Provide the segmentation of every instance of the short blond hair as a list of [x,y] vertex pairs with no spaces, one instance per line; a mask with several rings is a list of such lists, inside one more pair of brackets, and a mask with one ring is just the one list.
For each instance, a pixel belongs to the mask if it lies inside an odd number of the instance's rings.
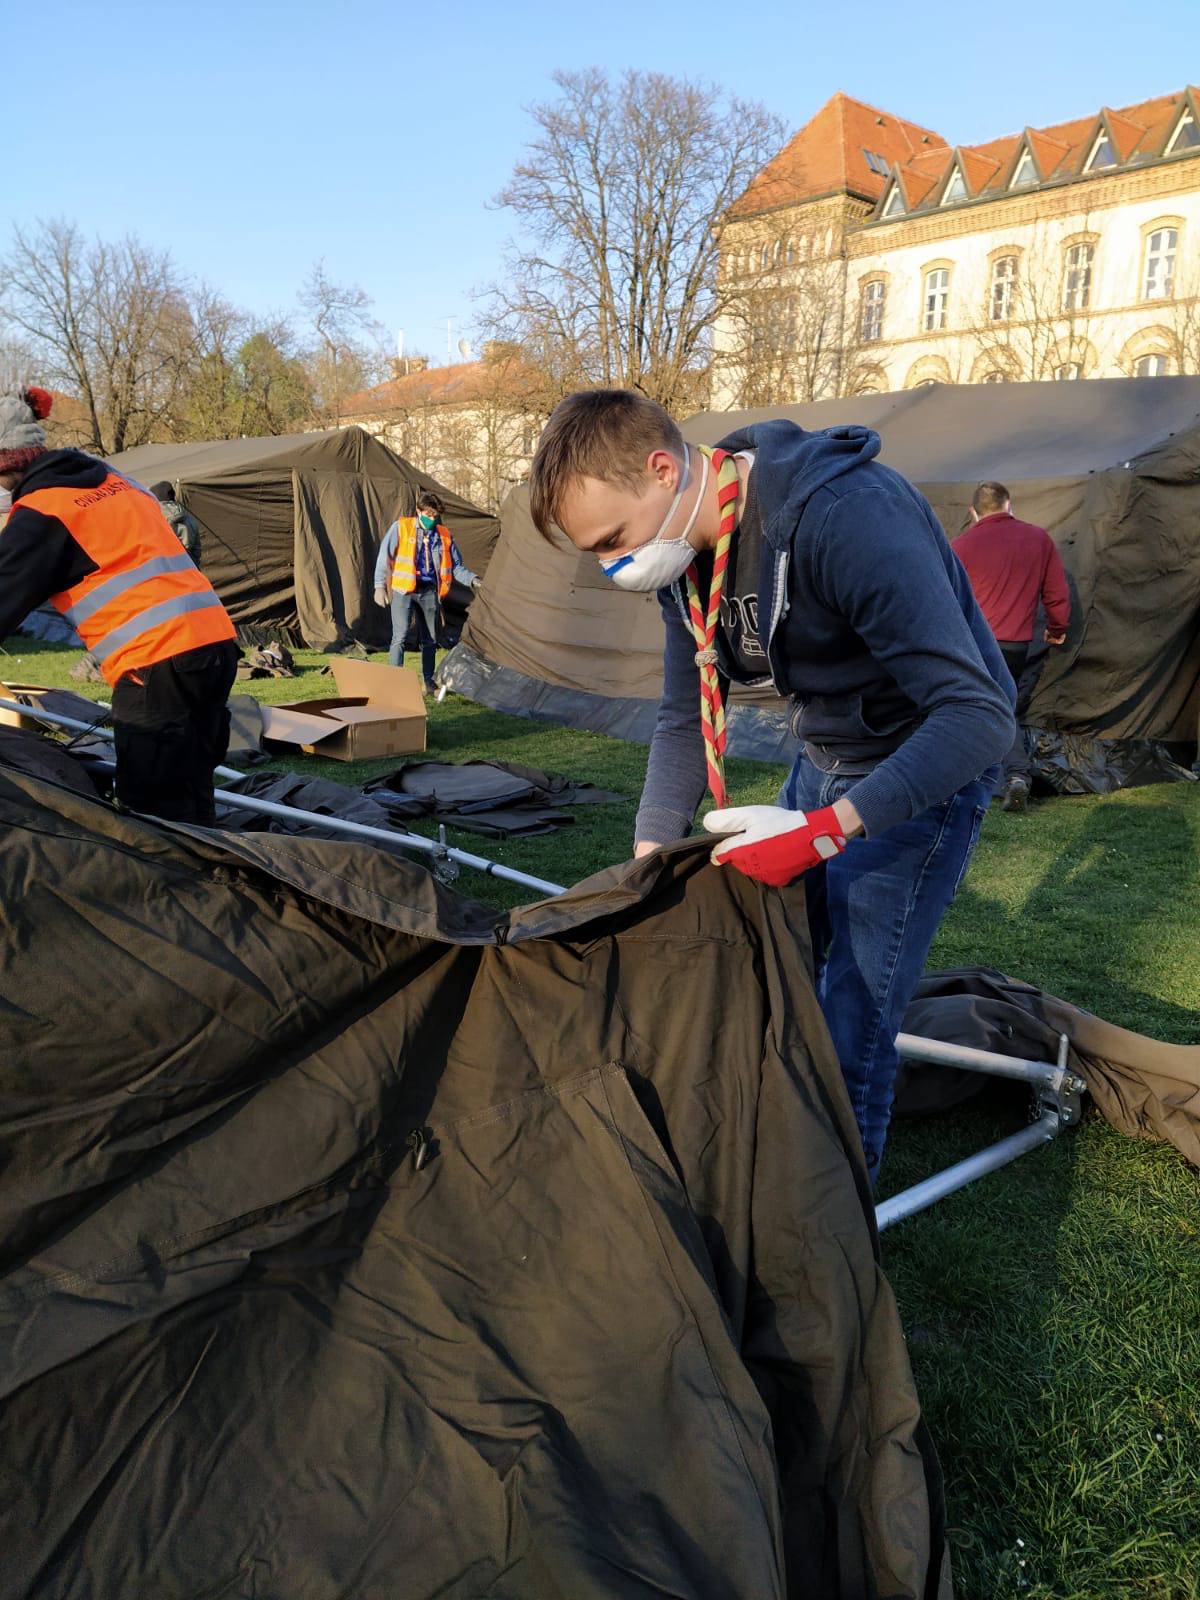
[[576,392],[564,398],[554,409],[540,437],[530,470],[530,510],[536,528],[549,541],[551,524],[557,521],[562,503],[571,486],[585,476],[610,484],[642,488],[646,477],[646,457],[656,449],[666,449],[682,461],[685,446],[679,428],[661,405],[645,396],[629,390],[604,388]]

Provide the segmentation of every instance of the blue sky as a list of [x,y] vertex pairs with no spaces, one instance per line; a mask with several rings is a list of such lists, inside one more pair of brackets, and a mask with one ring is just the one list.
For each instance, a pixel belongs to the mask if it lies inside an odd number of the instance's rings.
[[130,231],[172,252],[180,266],[256,312],[292,311],[297,289],[319,256],[332,277],[364,286],[388,329],[406,328],[408,346],[446,360],[446,317],[455,318],[454,338],[469,330],[476,291],[497,274],[510,219],[489,206],[529,136],[528,105],[551,95],[550,74],[559,67],[645,68],[710,80],[764,103],[794,131],[838,88],[967,143],[1175,90],[1200,77],[1200,0],[1161,0],[1143,8],[1107,0],[1054,0],[1034,10],[1013,0],[889,7],[761,0],[752,6],[613,0],[603,6],[534,0],[505,5],[429,0],[419,6],[355,0],[133,4],[67,1],[5,9],[6,216],[20,223],[57,215],[110,238]]

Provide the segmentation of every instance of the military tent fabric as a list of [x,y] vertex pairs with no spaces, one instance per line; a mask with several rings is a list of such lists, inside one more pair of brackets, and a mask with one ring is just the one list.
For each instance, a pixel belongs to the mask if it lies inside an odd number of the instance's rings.
[[[1194,1165],[1200,1167],[1200,1045],[1175,1045],[1134,1033],[1023,982],[990,969],[970,968],[926,974],[905,1016],[904,1029],[922,1036],[1035,1060],[1056,1060],[1060,1036],[1068,1036],[1070,1065],[1083,1078],[1098,1109],[1115,1128],[1133,1137],[1170,1142]],[[978,1075],[908,1067],[922,1081],[910,1081],[908,1096],[912,1108],[937,1109],[937,1076],[978,1080]],[[951,1080],[951,1103],[962,1097]]]
[[22,772],[0,767],[0,850],[9,894],[0,939],[0,1458],[4,1463],[2,1594],[36,1598],[190,1595],[585,1600],[589,1597],[855,1600],[947,1594],[938,1479],[878,1247],[856,1130],[809,981],[802,896],[765,892],[686,845],[598,876],[567,896],[503,914],[459,898],[418,868],[356,844],[156,826]]
[[[110,458],[110,465],[144,485],[166,479],[202,528],[204,569],[238,626],[296,628],[305,643],[315,649],[340,648],[353,641],[380,648],[390,639],[390,616],[372,600],[374,565],[380,539],[398,514],[412,514],[419,491],[432,488],[446,501],[446,518],[469,568],[484,574],[498,533],[497,520],[449,490],[357,426],[320,432],[276,437],[141,446]],[[446,605],[459,627],[470,596],[456,585]]]
[[[690,442],[714,445],[753,423],[783,416],[810,430],[850,423],[880,432],[883,459],[925,492],[950,539],[963,529],[972,490],[984,478],[1005,482],[1020,516],[1046,526],[1060,549],[1071,582],[1073,613],[1068,642],[1047,660],[1028,714],[1030,724],[1074,739],[1046,753],[1052,769],[1066,761],[1079,767],[1082,788],[1119,786],[1131,773],[1170,772],[1156,752],[1150,762],[1131,759],[1129,740],[1166,742],[1186,764],[1195,756],[1200,699],[1200,378],[958,386],[946,385],[761,410],[701,413],[681,425]],[[502,509],[502,529],[486,591],[473,607],[461,643],[441,671],[453,688],[485,705],[648,741],[661,688],[662,629],[655,596],[635,597],[613,590],[590,558],[543,543],[529,519],[527,490],[515,489]],[[730,745],[735,754],[780,761],[794,753],[783,705],[760,691],[744,699],[735,692]]]
[[[484,587],[475,597],[460,644],[443,662],[438,677],[458,693],[509,714],[533,716],[627,739],[650,740],[662,687],[663,624],[656,595],[621,592],[602,574],[594,557],[577,552],[559,531],[549,544],[532,524],[527,485],[513,488],[501,509],[501,532]],[[790,761],[796,748],[785,703],[766,685],[760,688],[735,686],[727,700],[730,754],[756,759]]]
[[771,410],[700,414],[683,424],[684,436],[697,443],[714,443],[753,422],[783,416],[810,430],[848,422],[874,427],[882,438],[881,459],[910,479],[927,496],[951,540],[966,526],[971,493],[980,480],[997,480],[1009,487],[1017,514],[1048,529],[1062,556],[1072,589],[1072,620],[1066,646],[1051,652],[1029,709],[1030,724],[1101,741],[1140,739],[1195,745],[1200,724],[1200,377],[959,386],[935,384],[893,395],[870,395]]

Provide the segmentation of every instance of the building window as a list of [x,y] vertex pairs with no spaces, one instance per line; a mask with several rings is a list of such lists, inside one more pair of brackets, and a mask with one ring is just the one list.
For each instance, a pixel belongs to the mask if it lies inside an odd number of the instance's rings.
[[1169,363],[1166,355],[1159,353],[1144,355],[1135,361],[1133,369],[1134,377],[1145,378],[1167,375]]
[[1006,256],[997,259],[993,264],[990,303],[990,317],[993,322],[1009,321],[1013,314],[1013,307],[1017,278],[1017,256]]
[[949,276],[949,268],[938,268],[927,273],[924,282],[924,298],[923,325],[924,331],[936,331],[947,327]]
[[941,205],[948,205],[967,198],[968,193],[961,169],[956,165],[953,170],[941,200]]
[[1142,297],[1147,300],[1168,298],[1172,296],[1175,261],[1178,242],[1178,231],[1172,228],[1159,228],[1147,237],[1144,268]]
[[903,215],[905,211],[905,206],[899,183],[894,183],[882,212],[882,218],[887,219]]
[[1037,171],[1029,147],[1025,145],[1010,183],[1010,188],[1018,188],[1038,182]]
[[1164,153],[1169,154],[1200,145],[1200,129],[1190,108],[1186,108]]
[[1083,310],[1089,306],[1092,275],[1095,253],[1095,245],[1085,241],[1069,247],[1066,253],[1063,304],[1065,310]]
[[1082,371],[1080,363],[1074,362],[1070,362],[1059,365],[1054,371],[1054,377],[1056,381],[1064,381],[1077,380],[1082,377]]
[[1117,165],[1117,157],[1111,141],[1105,131],[1101,130],[1094,143],[1084,168],[1085,173],[1111,167]]
[[786,264],[790,266],[795,262],[796,256],[796,252],[795,241],[793,237],[789,237],[786,242],[786,247],[785,254]]
[[760,267],[766,269],[770,264],[770,248],[766,243],[761,247],[760,254]]
[[981,381],[985,384],[997,384],[1004,383],[1006,379],[1005,375],[1001,372],[997,370],[993,370],[985,375]]
[[864,285],[862,292],[860,319],[860,342],[873,342],[881,339],[885,301],[885,284],[880,280],[875,280]]
[[877,175],[887,178],[889,171],[889,167],[883,156],[862,146],[865,160],[869,170]]

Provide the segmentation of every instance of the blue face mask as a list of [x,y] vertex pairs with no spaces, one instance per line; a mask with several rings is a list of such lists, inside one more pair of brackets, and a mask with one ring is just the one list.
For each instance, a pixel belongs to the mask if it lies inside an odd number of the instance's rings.
[[419,513],[418,518],[421,527],[427,530],[432,530],[436,525],[436,520],[435,516]]

